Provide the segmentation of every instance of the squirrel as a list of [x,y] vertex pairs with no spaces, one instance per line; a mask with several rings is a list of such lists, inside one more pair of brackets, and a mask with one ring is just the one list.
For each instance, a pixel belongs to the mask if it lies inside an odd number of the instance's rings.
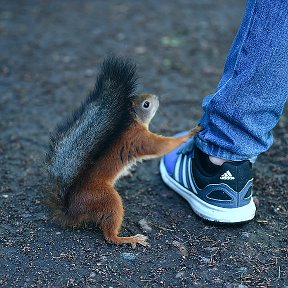
[[50,147],[47,153],[48,171],[54,184],[51,199],[51,205],[54,209],[53,218],[59,220],[63,226],[78,226],[83,223],[94,222],[100,227],[107,242],[117,244],[130,243],[134,249],[137,243],[145,246],[149,245],[146,236],[139,234],[128,237],[122,237],[118,235],[120,230],[124,214],[124,210],[121,197],[114,187],[115,183],[136,161],[161,156],[171,151],[184,142],[190,137],[200,131],[201,127],[197,126],[186,135],[175,137],[167,137],[155,134],[149,131],[149,124],[158,109],[159,103],[157,96],[150,94],[135,94],[137,84],[136,65],[129,60],[117,57],[110,57],[105,59],[93,90],[78,110],[62,124],[58,125],[55,132],[51,137]]

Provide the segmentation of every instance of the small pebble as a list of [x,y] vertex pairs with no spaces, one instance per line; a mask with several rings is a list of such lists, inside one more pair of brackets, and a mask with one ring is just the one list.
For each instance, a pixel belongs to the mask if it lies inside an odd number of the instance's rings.
[[209,258],[200,256],[200,260],[204,263],[206,263],[204,264],[210,263],[210,259]]
[[90,275],[91,278],[93,278],[97,275],[96,274],[95,272],[91,272]]
[[177,273],[175,277],[178,279],[179,278],[184,278],[185,274],[185,272],[183,271],[181,271]]
[[242,232],[241,234],[242,238],[249,238],[250,236],[251,235],[247,232]]
[[121,253],[121,257],[126,260],[130,260],[128,261],[135,260],[136,259],[136,255],[132,253],[123,252],[125,253]]
[[248,273],[247,272],[248,269],[245,267],[240,267],[237,272],[241,273],[242,274]]
[[178,249],[180,253],[183,258],[188,257],[189,254],[186,247],[185,248],[184,244],[180,243],[180,242],[175,240],[175,241],[172,242],[173,245],[178,248]]
[[140,227],[144,230],[143,231],[147,232],[151,232],[152,230],[152,228],[150,227],[145,219],[141,219],[139,222]]

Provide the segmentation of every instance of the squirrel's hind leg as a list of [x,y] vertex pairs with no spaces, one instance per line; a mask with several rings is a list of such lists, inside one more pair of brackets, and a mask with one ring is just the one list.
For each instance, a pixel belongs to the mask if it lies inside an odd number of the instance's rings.
[[[143,246],[149,246],[149,244],[147,241],[148,237],[144,235],[140,234],[139,234],[132,236],[124,237],[118,236],[116,235],[118,234],[113,231],[105,231],[107,232],[102,231],[104,232],[104,236],[107,242],[117,244],[124,244],[126,243],[131,244],[132,248],[136,248],[136,244],[140,244]],[[110,233],[111,232],[113,233]]]
[[[126,237],[122,237],[118,236],[122,223],[124,214],[124,210],[121,197],[115,189],[111,186],[106,185],[106,186],[101,185],[100,190],[99,187],[97,193],[95,196],[95,200],[90,199],[94,204],[92,216],[94,221],[99,225],[103,232],[105,240],[110,243],[119,244],[130,243],[134,249],[137,243],[148,247],[147,238],[145,235],[138,234],[134,236]],[[92,204],[90,201],[90,205]]]

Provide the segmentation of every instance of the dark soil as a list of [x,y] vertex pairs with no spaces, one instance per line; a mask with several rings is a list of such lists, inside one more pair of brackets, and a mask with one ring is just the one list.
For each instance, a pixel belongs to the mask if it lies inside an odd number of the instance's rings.
[[[243,14],[245,1],[204,0],[186,1],[119,1],[10,1],[1,1],[0,19],[1,51],[0,113],[1,117],[0,164],[1,169],[0,198],[1,216],[0,287],[9,287],[202,287],[287,287],[288,251],[287,247],[288,209],[287,191],[288,187],[288,153],[287,108],[274,131],[275,143],[268,152],[260,156],[255,166],[255,193],[259,206],[254,220],[240,226],[223,226],[209,224],[198,218],[183,199],[165,186],[160,179],[157,159],[138,165],[133,177],[120,180],[118,187],[126,207],[125,219],[121,230],[123,235],[144,233],[149,236],[150,248],[111,245],[106,243],[97,227],[92,225],[79,229],[64,229],[56,222],[52,221],[48,208],[42,202],[42,190],[49,184],[43,163],[43,157],[49,141],[49,134],[58,122],[70,113],[82,100],[93,86],[99,65],[108,54],[129,56],[137,62],[144,91],[152,92],[160,96],[161,106],[151,126],[152,130],[167,135],[190,128],[196,124],[202,112],[201,103],[203,97],[213,92],[219,80],[228,50]],[[145,233],[139,222],[143,218],[151,230]]]

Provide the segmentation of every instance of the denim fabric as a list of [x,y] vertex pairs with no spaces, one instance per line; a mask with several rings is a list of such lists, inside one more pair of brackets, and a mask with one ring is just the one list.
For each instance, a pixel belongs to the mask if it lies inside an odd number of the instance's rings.
[[195,142],[199,149],[208,154],[217,157],[230,160],[243,160],[248,159],[253,162],[259,154],[265,151],[272,145],[273,139],[271,131],[278,121],[282,113],[288,94],[288,1],[272,0],[248,0],[244,17],[236,37],[229,52],[222,77],[215,93],[206,97],[203,102],[204,114],[200,121],[200,125],[204,128],[195,138]]

